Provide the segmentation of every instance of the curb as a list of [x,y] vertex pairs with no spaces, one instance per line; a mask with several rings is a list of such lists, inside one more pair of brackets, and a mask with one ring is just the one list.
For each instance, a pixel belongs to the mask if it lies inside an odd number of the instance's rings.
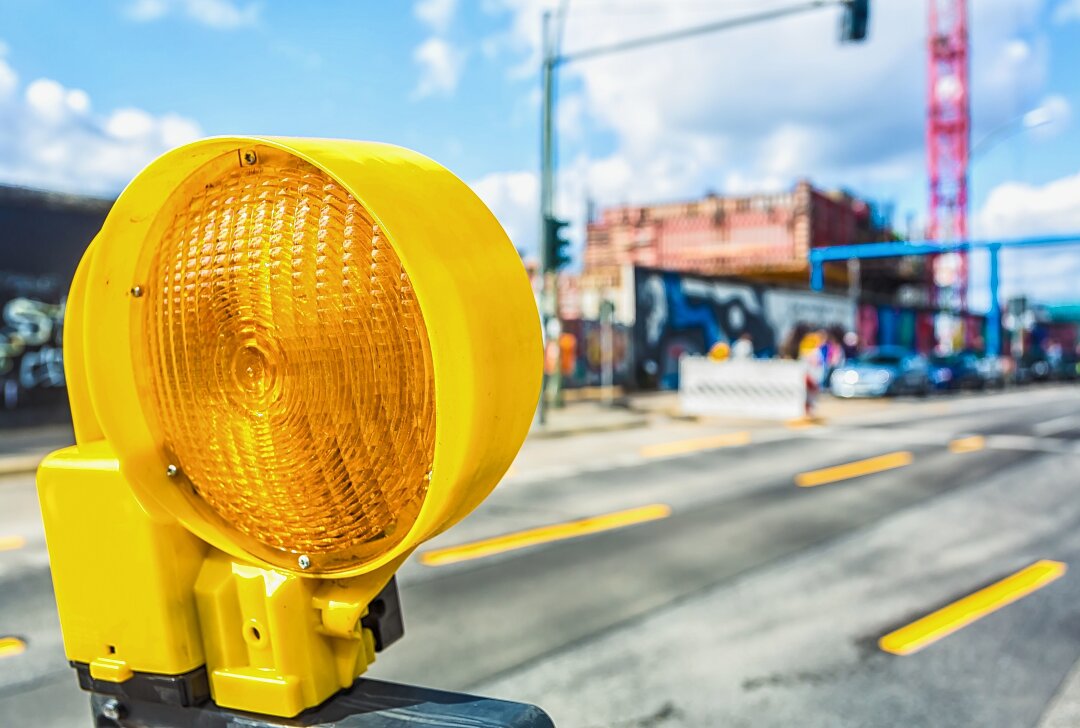
[[648,418],[642,417],[621,422],[605,424],[587,425],[576,427],[553,429],[549,430],[538,427],[531,429],[527,439],[552,439],[592,433],[608,432],[632,429],[647,426]]

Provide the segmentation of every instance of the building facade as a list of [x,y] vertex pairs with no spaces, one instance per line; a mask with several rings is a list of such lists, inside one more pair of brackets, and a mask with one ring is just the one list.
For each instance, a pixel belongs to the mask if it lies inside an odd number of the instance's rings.
[[111,201],[0,185],[0,429],[70,421],[63,368],[62,347],[65,300],[77,265],[90,241],[100,228],[111,206]]
[[[588,287],[613,285],[623,265],[636,265],[708,275],[736,276],[765,281],[776,280],[805,284],[809,275],[808,252],[814,247],[894,240],[895,236],[887,221],[879,219],[871,204],[844,191],[824,191],[803,180],[789,192],[743,196],[721,196],[711,193],[698,200],[651,205],[628,205],[608,208],[588,224],[582,276]],[[894,297],[903,285],[918,287],[927,278],[919,261],[864,261],[859,282],[863,288]],[[830,282],[837,287],[848,286],[848,271],[839,266],[831,271]]]

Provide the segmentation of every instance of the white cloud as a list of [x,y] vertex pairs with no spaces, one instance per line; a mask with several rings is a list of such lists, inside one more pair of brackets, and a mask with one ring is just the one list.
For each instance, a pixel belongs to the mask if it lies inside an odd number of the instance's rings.
[[155,124],[155,119],[148,113],[139,109],[127,108],[114,111],[107,119],[104,126],[106,132],[114,138],[122,140],[138,138],[144,136],[152,130]]
[[[610,154],[573,146],[573,136],[562,135],[563,181],[584,173],[585,185],[602,204],[697,196],[710,187],[724,191],[785,188],[804,175],[823,185],[843,185],[868,195],[895,194],[899,188],[920,194],[925,185],[926,1],[880,0],[874,3],[870,37],[865,44],[842,45],[837,41],[835,8],[741,29],[566,65],[560,71],[562,88],[571,88],[582,111],[559,112],[561,132],[580,126],[611,134]],[[1001,124],[1022,108],[1034,106],[1045,91],[1049,53],[1045,30],[1038,28],[1047,0],[981,0],[972,16],[973,57],[971,90],[976,136]],[[728,5],[710,13],[698,4],[640,0],[632,12],[618,13],[571,4],[563,47],[568,52],[699,24],[740,12]],[[530,93],[539,66],[540,16],[552,0],[485,0],[484,9],[505,22],[505,30],[483,44]],[[579,201],[564,192],[564,200],[572,205]]]
[[1049,138],[1055,136],[1071,124],[1072,116],[1072,107],[1067,98],[1059,94],[1051,94],[1042,100],[1036,108],[1026,114],[1024,118],[1025,125],[1038,124],[1031,128],[1032,133],[1041,138]]
[[1053,16],[1054,22],[1061,24],[1073,21],[1080,20],[1080,0],[1062,0],[1055,9]]
[[420,0],[414,5],[413,12],[416,18],[430,27],[437,33],[446,33],[454,17],[457,7],[457,0]]
[[260,5],[253,3],[242,4],[231,0],[134,0],[128,7],[128,14],[132,19],[142,22],[154,21],[174,14],[183,15],[189,19],[212,28],[227,29],[253,24],[257,21],[260,11]]
[[[1007,239],[1033,236],[1080,233],[1080,172],[1042,185],[1034,185],[1012,182],[999,185],[992,190],[974,219],[975,237],[982,239]],[[1076,301],[1077,283],[1080,278],[1080,245],[1002,250],[1000,261],[1002,299],[1022,294],[1041,302]],[[989,264],[985,253],[971,255],[970,263],[971,287],[971,304],[977,311],[988,307],[989,298],[985,283],[988,278]]]
[[0,101],[13,94],[18,84],[18,76],[12,68],[0,57]]
[[1070,233],[1080,232],[1080,172],[1074,175],[1055,180],[1040,186],[1014,182],[1010,182],[999,185],[990,192],[984,206],[976,215],[976,236],[987,238],[1006,238],[1045,234]]
[[89,109],[90,101],[86,92],[79,89],[67,89],[57,82],[50,79],[37,79],[29,84],[25,92],[25,99],[28,110],[41,119],[50,122],[56,122],[72,114],[85,114]]
[[80,193],[114,194],[152,159],[168,149],[198,137],[201,133],[197,123],[175,114],[155,115],[136,108],[119,109],[103,116],[92,113],[90,96],[83,90],[68,88],[55,80],[45,78],[32,81],[18,94],[18,80],[14,71],[0,58],[0,180],[7,183]]
[[420,98],[435,95],[450,95],[455,91],[463,68],[464,54],[445,39],[431,36],[414,50],[414,60],[420,68],[420,77],[414,93],[415,97]]
[[456,89],[464,66],[465,54],[445,37],[457,10],[457,0],[419,0],[413,7],[413,13],[420,21],[429,26],[433,33],[413,51],[414,62],[419,66],[420,74],[418,82],[413,94],[413,98],[422,98],[435,95],[450,96]]
[[538,176],[535,172],[517,171],[511,172],[492,173],[470,183],[472,188],[494,213],[515,245],[520,249],[533,249],[539,224],[538,201],[539,189]]

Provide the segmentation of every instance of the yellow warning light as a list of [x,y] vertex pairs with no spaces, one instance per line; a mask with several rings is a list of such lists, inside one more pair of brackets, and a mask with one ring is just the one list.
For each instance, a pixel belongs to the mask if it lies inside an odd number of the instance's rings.
[[530,284],[516,251],[489,210],[463,182],[427,157],[390,145],[329,140],[234,137],[203,140],[172,151],[152,163],[121,195],[76,272],[66,311],[65,364],[77,445],[47,457],[37,477],[67,655],[93,689],[151,676],[189,680],[202,673],[217,705],[276,715],[293,715],[324,700],[364,672],[381,640],[365,623],[367,608],[417,546],[462,518],[488,494],[509,466],[527,433],[539,392],[542,357],[539,320]]
[[305,554],[313,572],[341,568],[400,541],[416,517],[426,490],[434,454],[435,408],[433,370],[424,322],[408,273],[367,209],[329,176],[303,160],[270,158],[257,165],[237,166],[209,180],[196,175],[174,190],[154,222],[135,344],[135,370],[154,433],[206,516],[238,531],[249,550],[290,568]]

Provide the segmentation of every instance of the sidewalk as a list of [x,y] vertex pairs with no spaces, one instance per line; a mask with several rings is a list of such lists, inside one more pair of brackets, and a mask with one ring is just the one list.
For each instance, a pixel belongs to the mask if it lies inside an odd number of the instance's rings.
[[786,421],[729,416],[703,417],[681,414],[677,391],[658,391],[632,394],[627,399],[630,410],[653,415],[663,415],[673,419],[684,420],[734,427],[762,427],[783,425],[797,427],[813,424],[819,425],[847,423],[855,424],[866,418],[897,409],[897,401],[891,398],[841,399],[826,393],[818,396],[812,417]]
[[529,434],[529,438],[551,438],[564,437],[588,433],[604,432],[642,427],[648,424],[649,418],[647,414],[619,405],[608,406],[595,402],[569,403],[561,408],[548,408],[545,413],[546,422],[542,425],[534,422]]

